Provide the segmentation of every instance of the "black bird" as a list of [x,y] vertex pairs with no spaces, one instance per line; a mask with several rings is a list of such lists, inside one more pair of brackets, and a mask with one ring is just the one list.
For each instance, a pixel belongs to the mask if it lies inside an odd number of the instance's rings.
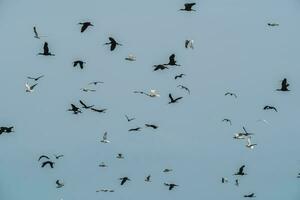
[[228,122],[231,126],[232,124],[232,123],[230,119],[225,118],[225,119],[222,120],[222,122]]
[[94,81],[92,82],[91,82],[87,85],[93,85],[91,84],[96,85],[100,83],[104,83],[105,82],[98,81]]
[[235,181],[235,185],[238,186],[239,186],[239,180],[237,178]]
[[51,168],[54,168],[54,165],[55,163],[51,161],[46,161],[42,163],[41,167],[43,168],[47,165],[50,165]]
[[45,76],[43,75],[40,76],[35,78],[33,77],[28,76],[28,77],[26,78],[31,79],[35,81],[37,81],[41,78]]
[[38,160],[39,161],[44,158],[50,160],[50,158],[49,157],[45,155],[41,155]]
[[82,33],[90,26],[95,26],[90,22],[82,22],[78,23],[78,24],[82,25],[81,29],[81,33]]
[[118,180],[121,180],[121,185],[123,185],[126,181],[130,181],[131,180],[127,177],[123,177]]
[[233,175],[238,175],[243,176],[248,174],[244,173],[244,171],[245,165],[242,165],[239,169],[239,171]]
[[135,131],[139,131],[143,128],[140,127],[136,127],[138,128],[132,128],[128,130],[130,132]]
[[128,122],[129,122],[136,119],[137,118],[129,118],[126,114],[125,116],[126,118]]
[[91,110],[92,110],[99,113],[105,113],[107,109],[101,109],[91,108]]
[[56,159],[58,159],[64,156],[65,155],[54,155]]
[[254,198],[255,197],[255,193],[250,193],[252,194],[244,195],[245,198]]
[[169,190],[171,190],[175,187],[179,185],[177,185],[172,183],[168,184],[170,183],[164,183],[164,185],[169,187]]
[[175,54],[173,54],[169,56],[169,63],[163,65],[177,66],[182,66],[176,63],[178,62],[175,60]]
[[9,133],[14,132],[13,129],[15,127],[11,126],[13,127],[0,127],[0,135],[3,133]]
[[277,89],[277,91],[291,91],[288,89],[289,85],[287,82],[287,79],[285,78],[282,80],[281,87],[280,89]]
[[38,34],[35,26],[34,25],[33,30],[35,35],[34,38],[40,39],[40,38]]
[[94,105],[88,106],[81,100],[79,100],[80,104],[84,107],[81,107],[85,109],[89,109],[93,107],[94,107]]
[[175,80],[179,78],[184,78],[182,77],[187,75],[182,73],[180,74],[175,76],[174,78]]
[[225,94],[226,97],[227,95],[234,96],[236,99],[237,97],[237,95],[235,93],[227,92]]
[[87,63],[80,60],[77,60],[73,62],[73,67],[76,67],[78,64],[80,68],[83,69],[84,68],[84,64]]
[[269,23],[266,25],[271,26],[279,26],[279,24],[277,23]]
[[53,54],[50,52],[49,51],[48,43],[46,42],[45,41],[43,48],[43,53],[38,53],[38,55],[51,56],[55,56],[55,54]]
[[171,94],[172,93],[169,93],[169,97],[170,101],[168,104],[175,103],[179,100],[183,98],[184,97],[178,97],[174,99]]
[[168,69],[170,69],[166,66],[161,64],[157,65],[152,66],[154,67],[154,70],[153,71],[161,70]]
[[276,108],[273,106],[266,105],[268,106],[264,106],[263,110],[273,110],[277,112],[278,112]]
[[151,175],[148,175],[145,179],[146,182],[150,182]]
[[73,108],[67,110],[70,111],[71,111],[75,114],[81,113],[81,112],[80,108],[77,107],[73,104],[71,104],[71,107]]
[[158,128],[158,126],[153,124],[145,124],[146,127],[156,129]]
[[105,43],[105,45],[110,45],[110,50],[113,51],[116,47],[117,45],[121,46],[123,45],[117,42],[116,41],[114,38],[110,37],[109,38],[110,42],[109,43]]
[[192,7],[197,3],[185,3],[184,6],[185,8],[179,10],[182,11],[197,11],[192,9]]
[[299,172],[297,178],[300,178],[300,174]]
[[228,181],[228,179],[223,177],[222,176],[221,182],[223,183],[227,183]]
[[187,87],[182,85],[181,85],[176,86],[187,91],[188,93],[189,95],[190,93],[189,87],[188,89]]

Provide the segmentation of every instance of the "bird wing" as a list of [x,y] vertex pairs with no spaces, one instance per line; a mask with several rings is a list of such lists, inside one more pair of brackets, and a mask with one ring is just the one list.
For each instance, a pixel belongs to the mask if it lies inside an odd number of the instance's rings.
[[177,98],[173,100],[176,101],[182,99],[184,97],[177,97]]
[[39,161],[43,158],[50,159],[48,156],[42,155],[41,155],[38,160]]
[[80,104],[84,106],[85,107],[87,107],[87,105],[81,100],[79,100]]
[[39,38],[38,34],[36,30],[36,29],[35,25],[33,28],[34,32],[36,38]]
[[84,23],[81,28],[81,33],[85,31],[89,25],[86,23]]
[[185,48],[188,48],[189,42],[191,41],[187,40],[185,42]]
[[44,54],[48,54],[49,52],[48,43],[46,41],[44,44],[43,50],[44,48]]
[[38,84],[37,83],[31,86],[30,87],[31,90],[35,88],[34,87]]
[[169,97],[171,101],[174,101],[173,97],[172,97],[171,93],[169,93]]
[[117,43],[115,39],[111,37],[109,37],[109,39],[111,43],[115,43],[116,44]]
[[243,172],[245,165],[241,166],[239,169],[239,173],[243,173]]
[[107,132],[105,132],[103,136],[103,140],[107,140]]
[[73,104],[71,104],[72,110],[77,110],[79,108],[77,107]]
[[169,58],[169,62],[172,63],[170,62],[175,62],[175,54],[172,54]]
[[251,137],[248,137],[247,140],[247,145],[250,146],[251,146]]
[[40,76],[36,78],[37,80],[45,76],[43,75]]
[[116,47],[116,43],[111,43],[110,50],[113,51]]
[[25,86],[29,91],[30,89],[30,87],[26,82]]

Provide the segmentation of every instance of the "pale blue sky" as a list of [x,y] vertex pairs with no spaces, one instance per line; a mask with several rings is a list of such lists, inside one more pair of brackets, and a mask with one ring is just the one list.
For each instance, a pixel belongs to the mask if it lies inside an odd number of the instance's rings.
[[[1,126],[15,125],[15,133],[0,136],[0,200],[39,199],[47,200],[116,199],[211,199],[242,199],[244,194],[255,192],[258,199],[295,200],[300,198],[300,180],[295,178],[300,170],[298,118],[300,112],[299,101],[299,78],[300,26],[300,0],[294,0],[197,0],[194,13],[177,12],[186,2],[181,0],[163,1],[113,0],[109,1],[89,0],[82,1],[60,0],[0,0],[0,22],[1,26],[0,49],[1,60],[0,75],[1,94],[0,115]],[[77,116],[66,111],[71,103],[78,104],[78,99],[108,110],[105,115],[87,111]],[[242,125],[255,134],[252,141],[259,144],[252,152],[245,147],[245,141],[232,140],[233,134],[242,130]],[[36,159],[42,154],[51,155],[61,153],[66,156],[56,162],[55,169],[41,168]],[[176,58],[181,66],[165,71],[153,72],[153,64],[167,63],[168,55],[176,53]],[[25,93],[26,76],[45,75],[31,94]],[[153,131],[146,128],[136,135],[126,131],[148,122],[158,124],[160,129]],[[89,82],[97,80],[105,81],[97,89],[97,93],[85,93],[79,90]],[[248,175],[242,178],[239,187],[234,186],[232,174],[243,164]],[[152,99],[132,93],[131,91],[157,89],[162,97]],[[110,35],[124,45],[113,52],[103,45]],[[44,41],[48,41],[50,50],[56,57],[35,56],[42,48]],[[291,85],[289,93],[275,92],[283,78],[287,78]],[[178,104],[167,105],[169,92],[177,96],[185,96]],[[77,22],[90,21],[95,25],[82,34]],[[82,59],[87,62],[84,70],[72,67],[72,61]],[[189,50],[184,48],[184,39],[194,39],[195,50]],[[39,41],[33,37],[32,26],[37,26],[38,33],[46,36]],[[174,182],[180,186],[169,192],[163,182]],[[268,104],[276,106],[279,112],[263,111],[262,107]],[[120,187],[118,177],[127,176],[133,180]],[[100,139],[106,130],[111,144],[100,144]],[[175,86],[179,84],[187,85],[191,91],[190,96]],[[115,189],[115,193],[95,193],[101,187]],[[63,179],[66,187],[55,189],[55,179]],[[137,58],[137,62],[128,62],[123,59],[132,52]],[[226,91],[232,91],[238,94],[238,99],[223,96]],[[224,117],[231,118],[233,125],[229,126],[221,122]],[[180,73],[188,74],[184,78],[174,81],[173,76]],[[106,170],[97,166],[103,160],[110,166]],[[228,177],[230,183],[226,185],[220,183],[221,176]],[[136,117],[135,121],[127,123],[124,114]],[[152,183],[147,183],[143,181],[147,174],[152,174]],[[114,157],[120,152],[124,153],[125,160],[118,160]],[[280,27],[267,27],[268,22],[280,23]],[[175,169],[169,174],[162,173],[163,168]],[[257,122],[258,119],[267,119],[270,125]]]

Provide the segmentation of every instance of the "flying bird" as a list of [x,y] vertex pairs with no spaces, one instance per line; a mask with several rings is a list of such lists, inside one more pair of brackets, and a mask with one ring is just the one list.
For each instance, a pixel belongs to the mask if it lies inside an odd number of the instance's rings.
[[163,70],[166,69],[170,69],[166,66],[161,64],[157,65],[152,66],[154,67],[154,70],[153,71]]
[[40,38],[37,31],[35,26],[33,27],[34,35],[35,35],[34,38],[40,39]]
[[255,197],[255,193],[250,193],[252,194],[244,195],[245,198],[254,198]]
[[124,159],[124,157],[122,153],[118,153],[116,157],[116,158],[120,159]]
[[82,60],[77,60],[73,62],[73,67],[76,67],[78,64],[81,70],[82,69],[84,68],[84,64],[87,63],[82,61]]
[[41,155],[38,160],[39,161],[44,158],[50,160],[50,158],[49,157],[45,155]]
[[106,45],[110,45],[110,50],[113,51],[116,47],[117,45],[121,46],[123,45],[117,42],[116,41],[114,38],[110,37],[109,38],[110,42],[103,44]]
[[245,139],[245,137],[247,137],[251,135],[253,135],[253,133],[248,133],[245,128],[246,127],[243,127],[244,133],[239,133],[235,134],[233,138],[236,139]]
[[193,6],[197,4],[195,3],[185,3],[184,6],[185,8],[180,9],[180,11],[197,11],[191,8],[193,7]]
[[90,82],[89,85],[93,85],[91,84],[96,85],[100,83],[105,83],[101,81],[92,81],[94,82]]
[[279,24],[277,23],[268,23],[267,25],[272,27],[277,26],[279,26]]
[[136,119],[137,118],[129,118],[126,114],[125,116],[126,118],[128,122],[129,122]]
[[173,171],[173,169],[169,169],[167,168],[162,171],[165,173],[167,173]]
[[247,138],[247,142],[246,147],[251,149],[255,148],[253,147],[257,145],[258,144],[252,144],[251,141],[251,137],[250,136]]
[[101,189],[99,190],[95,191],[97,192],[114,192],[114,190],[112,189]]
[[45,76],[44,75],[40,75],[42,76],[39,76],[35,78],[36,77],[32,77],[28,76],[27,78],[29,79],[33,79],[31,80],[37,81],[41,78]]
[[273,106],[266,105],[268,106],[264,106],[263,110],[273,110],[277,112],[278,112],[276,108]]
[[15,127],[12,126],[10,127],[0,127],[0,135],[3,133],[9,133],[14,132],[13,129]]
[[50,52],[49,51],[48,43],[46,42],[45,41],[43,48],[43,53],[38,53],[38,55],[51,56],[55,56],[55,54],[53,54]]
[[235,93],[227,92],[226,91],[225,96],[230,95],[228,96],[232,96],[236,98],[237,98],[237,95]]
[[82,106],[82,108],[86,109],[90,109],[90,108],[94,107],[94,105],[88,106],[81,100],[79,100],[79,101]]
[[41,167],[43,168],[47,165],[48,165],[52,168],[54,168],[54,165],[55,163],[51,161],[46,161],[42,163]]
[[121,180],[121,185],[123,185],[126,181],[130,181],[131,180],[127,177],[123,177],[118,179]]
[[56,188],[60,188],[64,186],[64,183],[59,180],[56,180],[55,184],[56,182]]
[[145,95],[151,97],[160,97],[159,93],[156,92],[158,91],[151,89],[149,93],[149,94],[145,92],[141,91],[134,91],[134,93],[144,94]]
[[58,159],[62,158],[64,155],[61,154],[59,155],[54,154],[55,158]]
[[175,187],[179,185],[177,185],[172,183],[168,184],[170,183],[164,183],[164,185],[169,187],[169,190],[171,190]]
[[127,131],[131,132],[136,131],[139,131],[143,128],[140,127],[136,127],[138,128],[132,128]]
[[77,24],[82,25],[81,28],[81,33],[82,33],[90,26],[95,26],[90,22],[81,22]]
[[25,84],[26,90],[24,91],[29,92],[30,92],[30,93],[34,91],[34,87],[38,84],[37,83],[31,86],[27,83]]
[[71,104],[71,107],[73,108],[67,110],[70,111],[71,111],[75,114],[81,113],[81,112],[80,108],[77,107],[73,104]]
[[235,181],[235,185],[238,186],[239,186],[239,180],[237,178]]
[[182,66],[176,63],[178,62],[175,60],[175,54],[171,54],[169,57],[169,63],[163,65],[177,66]]
[[193,43],[195,42],[192,40],[186,40],[185,43],[185,48],[189,48],[193,49],[194,47]]
[[107,138],[107,134],[109,133],[105,132],[102,138],[101,142],[104,143],[110,143],[110,142]]
[[146,182],[151,182],[150,177],[151,179],[151,175],[148,175],[145,179]]
[[105,113],[107,109],[101,109],[91,108],[91,110],[99,113]]
[[171,93],[169,93],[169,97],[170,101],[167,103],[170,104],[175,103],[179,100],[183,98],[184,97],[180,97],[174,98],[172,97]]
[[224,183],[228,183],[228,179],[223,177],[222,176],[221,182]]
[[175,80],[179,78],[184,78],[182,77],[187,75],[182,73],[180,74],[175,76],[174,78]]
[[103,162],[102,161],[99,165],[99,167],[107,167],[107,165]]
[[244,171],[245,165],[242,165],[239,169],[239,171],[233,175],[236,175],[243,176],[248,174],[244,173]]
[[188,93],[189,95],[190,93],[189,87],[188,89],[187,87],[182,85],[181,85],[176,86],[187,91]]
[[222,120],[222,122],[226,122],[230,124],[231,126],[232,124],[232,123],[230,119],[225,118],[225,119]]
[[81,88],[82,91],[87,92],[96,92],[96,90],[94,89],[85,88]]
[[287,79],[285,78],[282,80],[281,87],[280,89],[277,89],[277,91],[291,91],[288,89],[289,85],[287,82]]
[[125,60],[130,61],[136,61],[136,57],[132,54],[129,54],[128,57],[125,58]]
[[146,127],[156,129],[158,128],[158,126],[153,124],[145,124]]

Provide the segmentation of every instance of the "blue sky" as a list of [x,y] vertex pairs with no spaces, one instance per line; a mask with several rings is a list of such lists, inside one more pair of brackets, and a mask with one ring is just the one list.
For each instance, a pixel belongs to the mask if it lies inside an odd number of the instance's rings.
[[[15,132],[9,135],[1,135],[0,144],[0,200],[32,199],[59,200],[102,199],[181,199],[185,198],[218,199],[242,199],[244,194],[255,192],[258,199],[300,199],[299,181],[295,178],[300,171],[298,117],[300,112],[299,101],[299,59],[300,45],[299,38],[300,0],[253,0],[249,1],[227,0],[223,1],[211,0],[196,1],[195,13],[177,12],[186,2],[181,0],[165,1],[97,1],[0,0],[0,18],[1,28],[0,47],[1,61],[0,74],[1,96],[0,113],[1,126],[15,125]],[[86,111],[78,116],[66,111],[72,102],[78,105],[79,98],[100,108],[108,108],[106,115]],[[234,133],[242,131],[243,126],[255,134],[252,141],[259,144],[251,151],[245,147],[245,141],[232,140]],[[37,160],[41,154],[61,154],[65,155],[63,159],[56,161],[55,169],[41,168]],[[181,66],[165,71],[153,72],[153,65],[167,62],[168,58],[172,53],[176,53],[176,59]],[[26,76],[44,75],[31,95],[25,92]],[[128,129],[145,123],[154,123],[160,126],[158,130],[143,129],[139,134],[129,133]],[[249,176],[241,177],[239,187],[234,186],[233,174],[244,163]],[[145,90],[156,89],[161,93],[160,99],[132,94],[134,90]],[[84,93],[79,89],[96,80],[105,81],[94,93]],[[110,35],[124,45],[111,52],[104,44]],[[56,53],[55,57],[36,56],[46,40],[49,44],[50,51]],[[275,92],[283,78],[288,78],[291,92],[285,93]],[[185,97],[177,104],[167,105],[169,93]],[[77,22],[90,21],[95,25],[82,34]],[[72,61],[81,59],[87,62],[83,70],[72,67]],[[194,39],[194,50],[184,48],[185,39]],[[168,191],[163,182],[173,182],[179,185],[175,190]],[[261,110],[266,104],[278,107],[278,113]],[[120,187],[118,177],[127,176],[133,180]],[[115,193],[95,193],[98,188],[115,188]],[[191,96],[177,88],[178,84],[187,85],[191,91]],[[111,144],[103,144],[99,141],[106,130]],[[128,62],[123,59],[132,52],[137,58],[137,62]],[[60,189],[54,188],[56,179],[62,179],[66,185]],[[43,37],[39,41],[33,37],[33,25]],[[237,93],[238,99],[223,96],[228,90]],[[232,126],[220,122],[224,117],[232,119]],[[138,118],[128,124],[124,114]],[[148,174],[152,174],[152,183],[145,183],[144,179]],[[184,78],[175,81],[174,76],[181,73],[187,74]],[[119,160],[114,157],[120,152],[124,153],[125,160]],[[102,160],[109,165],[107,169],[97,167]],[[229,179],[229,184],[220,184],[221,176]],[[173,172],[166,174],[161,171],[166,168],[173,168]],[[270,22],[279,23],[279,27],[267,27]],[[267,119],[270,125],[256,121],[260,119]]]

